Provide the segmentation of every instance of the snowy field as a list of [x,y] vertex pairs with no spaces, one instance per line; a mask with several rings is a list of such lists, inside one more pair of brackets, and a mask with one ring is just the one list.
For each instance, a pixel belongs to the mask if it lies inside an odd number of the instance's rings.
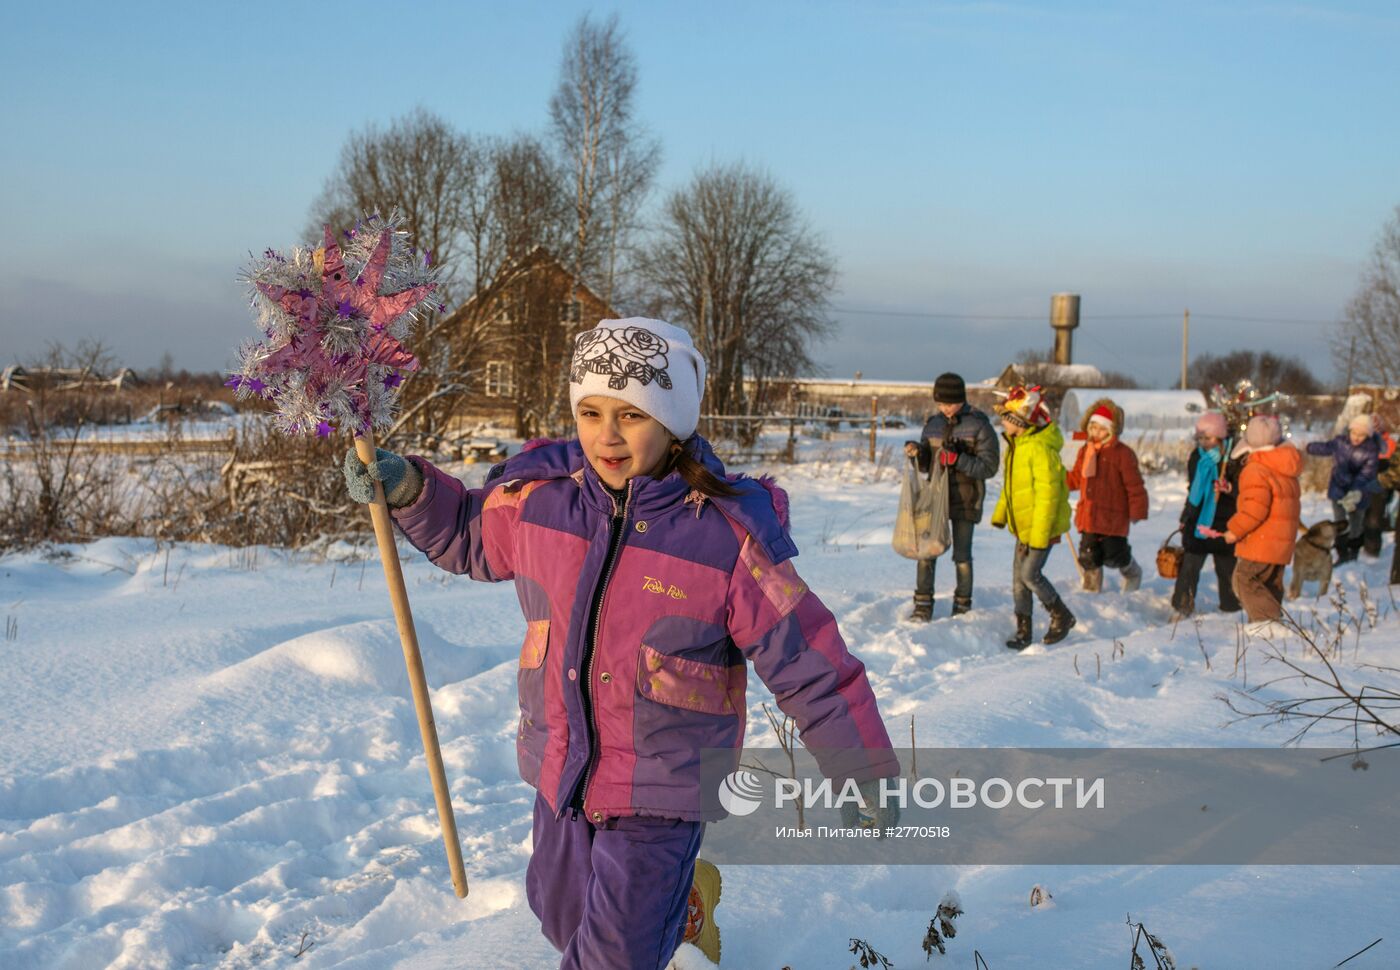
[[[515,773],[516,663],[524,626],[511,587],[475,584],[439,571],[405,547],[406,568],[472,889],[465,902],[453,896],[381,567],[340,546],[324,556],[113,540],[0,559],[0,601],[8,636],[0,645],[0,966],[8,970],[116,968],[546,968],[558,965],[524,900],[532,794]],[[1154,577],[1153,551],[1174,525],[1186,484],[1176,476],[1149,479],[1153,516],[1133,537],[1149,579],[1137,595],[1081,593],[1063,546],[1047,568],[1081,622],[1065,643],[1016,655],[1002,645],[1012,625],[1008,580],[1012,540],[988,526],[977,530],[975,611],[949,620],[952,563],[941,562],[934,624],[905,623],[915,568],[888,549],[898,484],[889,468],[875,481],[869,465],[836,460],[777,470],[791,497],[798,570],[834,611],[852,648],[866,663],[895,744],[907,745],[912,715],[920,746],[1278,746],[1291,731],[1262,721],[1234,724],[1217,695],[1234,687],[1235,618],[1206,612],[1200,627],[1210,671],[1192,623],[1171,626],[1168,582]],[[941,896],[956,889],[966,910],[941,966],[972,968],[976,949],[992,970],[1127,967],[1130,914],[1170,946],[1180,968],[1329,968],[1378,938],[1384,941],[1346,964],[1348,970],[1400,966],[1400,872],[1391,867],[928,867],[827,869],[725,867],[723,965],[744,970],[845,970],[849,937],[865,938],[898,967],[926,965],[919,943]],[[1338,572],[1355,605],[1363,577],[1388,615],[1359,641],[1360,660],[1400,668],[1400,615],[1390,613],[1385,566],[1364,562]],[[760,707],[768,693],[751,677],[750,744],[773,741]],[[1052,890],[1054,907],[1030,909],[1027,896],[1035,883]],[[1209,568],[1198,601],[1205,611],[1216,603]],[[1327,515],[1319,495],[1304,508],[1309,523]],[[1400,688],[1400,676],[1371,671],[1369,680]],[[1251,684],[1266,673],[1251,661]]]

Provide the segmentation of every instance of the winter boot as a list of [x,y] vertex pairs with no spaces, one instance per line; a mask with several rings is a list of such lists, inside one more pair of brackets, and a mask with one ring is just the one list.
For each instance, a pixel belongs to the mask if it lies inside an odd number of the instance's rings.
[[1006,641],[1006,647],[1019,651],[1024,649],[1031,644],[1033,635],[1032,630],[1032,617],[1030,613],[1024,614],[1016,613],[1016,631],[1014,636]]
[[1083,589],[1088,592],[1100,592],[1102,580],[1102,568],[1090,568],[1083,571]]
[[1346,520],[1341,520],[1333,523],[1335,532],[1334,548],[1336,552],[1336,560],[1334,565],[1341,565],[1353,561],[1357,558],[1356,548],[1347,534],[1348,524]]
[[1127,593],[1136,591],[1140,588],[1143,574],[1140,566],[1134,558],[1121,570],[1122,578],[1122,591]]
[[956,578],[956,583],[951,616],[957,616],[971,611],[973,585],[973,562],[955,562]]
[[719,871],[711,862],[696,858],[693,884],[690,893],[683,942],[691,944],[701,950],[708,959],[717,965],[720,963],[721,947],[720,933],[714,917],[714,910],[720,901],[722,882]]
[[1171,602],[1172,607],[1177,617],[1182,618],[1188,618],[1192,616],[1195,610],[1195,599],[1194,595],[1189,595],[1183,591],[1178,593],[1174,591]]
[[1077,620],[1061,600],[1057,599],[1049,608],[1050,612],[1050,624],[1042,641],[1046,645],[1057,643],[1064,639],[1076,624]]
[[933,610],[933,599],[929,597],[923,597],[916,594],[914,598],[914,607],[908,618],[911,622],[920,623],[927,623],[931,621]]

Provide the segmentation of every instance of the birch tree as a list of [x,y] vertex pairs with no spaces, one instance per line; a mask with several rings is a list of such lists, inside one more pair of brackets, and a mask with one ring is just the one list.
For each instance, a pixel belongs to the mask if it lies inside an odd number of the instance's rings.
[[593,282],[604,303],[613,304],[622,262],[638,211],[649,189],[660,158],[659,144],[645,132],[634,118],[637,66],[615,15],[599,24],[586,15],[570,30],[562,53],[559,82],[550,104],[551,133],[569,179],[574,225],[568,258],[576,278]]

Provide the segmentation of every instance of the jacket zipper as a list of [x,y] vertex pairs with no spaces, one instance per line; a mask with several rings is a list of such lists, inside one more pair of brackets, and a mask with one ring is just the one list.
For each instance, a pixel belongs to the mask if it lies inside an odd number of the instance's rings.
[[1004,485],[1007,495],[1007,509],[1009,526],[1013,535],[1020,542],[1019,531],[1014,516],[1014,492],[1012,488],[1012,474],[1014,467],[1014,454],[1016,447],[1016,439],[1013,437],[1008,439],[1008,454],[1006,470],[1006,479]]
[[609,551],[600,580],[600,584],[596,599],[596,607],[591,621],[588,643],[588,653],[585,664],[585,692],[588,704],[589,760],[579,790],[578,804],[586,806],[587,788],[597,760],[597,733],[592,685],[592,672],[597,651],[597,640],[607,588],[625,535],[625,524],[632,493],[632,482],[629,480],[623,506],[619,511],[615,496]]

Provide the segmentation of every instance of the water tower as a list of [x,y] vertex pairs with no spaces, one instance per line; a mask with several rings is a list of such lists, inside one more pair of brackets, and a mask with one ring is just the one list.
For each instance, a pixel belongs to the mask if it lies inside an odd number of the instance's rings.
[[1054,332],[1052,363],[1066,365],[1073,363],[1072,345],[1073,332],[1079,325],[1080,295],[1072,293],[1058,293],[1052,295],[1050,322]]

